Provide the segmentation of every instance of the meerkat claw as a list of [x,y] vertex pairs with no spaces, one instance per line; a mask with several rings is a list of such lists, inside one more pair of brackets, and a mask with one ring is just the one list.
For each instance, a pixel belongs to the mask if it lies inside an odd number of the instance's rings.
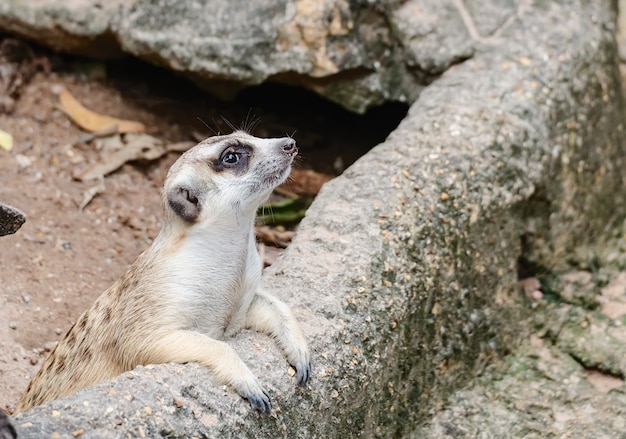
[[272,410],[272,406],[270,398],[267,392],[263,390],[262,396],[258,395],[251,394],[244,397],[250,402],[251,407],[262,414],[270,414]]
[[312,365],[311,367],[311,362],[309,362],[303,367],[294,367],[296,370],[296,376],[297,384],[301,386],[305,386],[308,381],[310,377],[311,373]]

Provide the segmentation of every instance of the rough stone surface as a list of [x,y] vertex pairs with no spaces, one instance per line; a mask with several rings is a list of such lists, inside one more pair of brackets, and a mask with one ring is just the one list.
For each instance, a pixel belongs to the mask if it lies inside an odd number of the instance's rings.
[[264,0],[255,2],[222,0],[119,0],[103,2],[99,0],[74,0],[66,2],[31,0],[1,2],[0,7],[0,29],[31,39],[59,50],[105,58],[127,53],[183,73],[210,90],[226,97],[244,86],[268,80],[302,85],[359,113],[386,100],[413,102],[421,90],[450,66],[471,56],[480,42],[471,38],[462,13],[477,17],[476,36],[480,32],[492,33],[516,13],[516,2],[502,0],[470,5],[466,10],[462,2],[452,0],[370,1],[326,0]]
[[586,309],[582,306],[559,303],[538,307],[531,321],[534,333],[521,347],[499,364],[491,366],[487,372],[467,388],[457,392],[450,398],[447,407],[413,433],[410,437],[439,439],[473,437],[576,438],[626,438],[626,391],[624,361],[626,350],[624,343],[624,317],[626,313],[626,272],[613,273],[611,281],[597,296],[622,305],[620,314],[612,316],[607,308],[601,311]]
[[[487,364],[514,348],[525,331],[522,317],[529,312],[517,287],[517,261],[521,255],[539,266],[560,269],[576,259],[578,247],[592,253],[605,242],[622,235],[625,215],[623,103],[616,61],[615,10],[606,2],[562,0],[519,8],[471,59],[451,69],[423,91],[397,130],[342,175],[325,186],[302,223],[296,240],[265,276],[265,285],[291,303],[313,348],[314,374],[305,390],[294,386],[283,357],[271,341],[257,334],[243,333],[231,340],[235,348],[269,389],[278,409],[271,417],[258,417],[230,390],[215,386],[206,371],[194,365],[166,365],[143,367],[65,399],[54,401],[13,418],[20,438],[37,438],[57,432],[62,438],[82,429],[83,437],[277,437],[409,437],[443,402]],[[564,337],[559,343],[582,356],[586,350]],[[616,360],[611,367],[621,371],[623,364]],[[563,372],[577,374],[575,365]]]
[[0,236],[3,236],[15,233],[22,226],[26,220],[25,214],[18,209],[9,205],[0,202]]

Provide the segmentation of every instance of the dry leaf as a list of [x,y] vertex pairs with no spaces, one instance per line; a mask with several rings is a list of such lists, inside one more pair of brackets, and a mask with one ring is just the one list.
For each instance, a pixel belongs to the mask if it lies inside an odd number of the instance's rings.
[[0,148],[1,148],[8,152],[12,150],[13,146],[13,136],[9,133],[5,131],[1,130],[0,131]]
[[183,152],[195,144],[191,142],[182,142],[165,145],[161,140],[147,134],[128,134],[125,139],[125,145],[120,149],[112,152],[101,157],[97,163],[82,171],[74,174],[74,178],[81,181],[87,181],[107,175],[116,170],[129,161],[138,160],[154,160],[164,155],[169,152]]
[[333,176],[316,172],[312,170],[298,169],[293,169],[289,179],[281,187],[295,194],[302,195],[317,195],[323,184],[331,180]]
[[281,248],[286,248],[292,240],[295,235],[295,231],[287,231],[289,230],[280,231],[265,225],[254,228],[256,232],[256,236],[261,242],[275,246]]
[[83,195],[83,199],[79,206],[79,209],[82,210],[92,201],[94,197],[105,192],[106,189],[103,176],[100,176],[99,183],[95,186],[85,191]]
[[145,126],[139,122],[114,118],[109,116],[96,113],[84,107],[81,103],[77,101],[66,88],[60,94],[60,100],[61,108],[77,125],[86,130],[92,132],[100,132],[114,129],[116,126],[115,132],[122,133],[141,132],[145,131]]

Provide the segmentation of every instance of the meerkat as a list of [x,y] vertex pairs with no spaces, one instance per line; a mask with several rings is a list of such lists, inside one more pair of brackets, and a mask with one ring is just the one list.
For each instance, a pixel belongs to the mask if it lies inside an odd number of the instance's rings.
[[287,179],[298,149],[293,138],[260,139],[240,130],[231,134],[209,138],[184,153],[171,167],[166,177],[162,194],[165,215],[161,230],[149,248],[139,256],[128,271],[97,299],[77,320],[51,352],[19,401],[15,412],[22,412],[50,400],[66,396],[141,365],[173,362],[177,363],[196,362],[208,368],[218,382],[231,386],[258,411],[269,414],[272,408],[269,395],[231,346],[223,340],[245,327],[268,334],[275,339],[296,371],[296,382],[302,386],[308,381],[311,371],[310,354],[303,333],[287,305],[260,287],[262,265],[256,246],[254,227],[256,211],[275,187]]

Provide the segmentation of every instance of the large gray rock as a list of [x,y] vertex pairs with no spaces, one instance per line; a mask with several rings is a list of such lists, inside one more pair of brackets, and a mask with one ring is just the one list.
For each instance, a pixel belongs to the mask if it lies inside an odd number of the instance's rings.
[[[569,273],[563,278],[577,279],[575,289],[581,293],[593,291],[593,296],[603,302],[602,307],[595,310],[563,302],[538,307],[532,317],[533,336],[498,365],[491,365],[482,376],[454,394],[444,408],[425,424],[418,426],[410,437],[429,439],[450,439],[476,437],[495,438],[553,439],[568,438],[625,438],[626,386],[623,379],[626,371],[626,327],[622,324],[626,312],[626,272],[615,273],[605,267],[599,271]],[[554,291],[563,298],[567,288]],[[622,260],[626,260],[626,252],[621,252]]]
[[35,40],[59,50],[105,58],[127,53],[185,74],[203,86],[223,96],[231,95],[245,85],[257,84],[267,80],[300,84],[348,108],[359,112],[388,100],[413,102],[423,88],[450,66],[470,57],[478,43],[471,39],[462,17],[464,12],[478,17],[475,32],[492,33],[516,12],[513,0],[495,0],[488,3],[471,2],[467,11],[453,0],[369,1],[325,0],[263,0],[259,1],[205,0],[188,1],[170,0],[129,0],[125,1],[75,0],[68,2],[24,0],[0,2],[0,29]]
[[52,402],[12,418],[21,439],[81,432],[84,437],[329,437],[407,437],[456,389],[466,384],[487,362],[514,348],[523,332],[520,321],[526,310],[517,287],[517,260],[522,256],[555,270],[568,264],[582,245],[590,250],[619,234],[626,218],[624,118],[614,35],[615,11],[607,2],[564,0],[521,7],[472,59],[449,70],[423,92],[397,130],[342,175],[325,186],[302,223],[296,240],[265,276],[265,285],[291,303],[313,348],[314,374],[306,389],[297,388],[288,374],[286,362],[272,341],[247,331],[230,341],[269,390],[278,409],[271,417],[258,417],[231,390],[215,386],[207,372],[195,365],[164,365],[143,367],[64,399]]

